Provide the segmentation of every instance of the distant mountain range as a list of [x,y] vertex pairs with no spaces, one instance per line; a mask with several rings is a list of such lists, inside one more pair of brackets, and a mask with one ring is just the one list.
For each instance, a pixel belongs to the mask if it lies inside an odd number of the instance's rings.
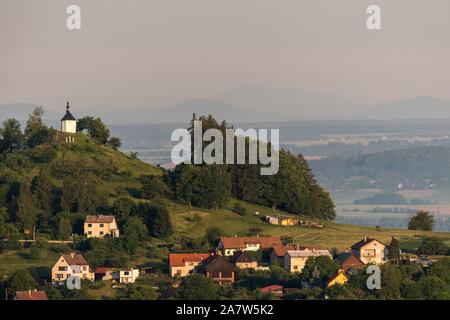
[[[369,105],[341,97],[327,94],[313,93],[293,88],[250,86],[241,86],[223,94],[212,97],[186,100],[174,105],[158,108],[151,106],[146,107],[120,102],[115,106],[72,105],[74,113],[78,118],[88,114],[102,117],[107,123],[116,124],[151,123],[187,123],[191,118],[193,112],[202,115],[212,114],[219,119],[234,123],[251,122],[271,122],[313,120],[374,119],[384,120],[399,119],[450,119],[450,100],[433,97],[416,97],[378,105]],[[18,103],[14,104],[0,105],[0,119],[15,117],[20,120],[25,120],[36,105],[29,103]],[[57,112],[46,110],[45,119],[58,120],[65,111]]]
[[358,116],[362,118],[373,119],[437,119],[450,118],[450,100],[448,100],[432,97],[425,97],[418,97],[407,99],[397,101],[376,106],[370,110]]

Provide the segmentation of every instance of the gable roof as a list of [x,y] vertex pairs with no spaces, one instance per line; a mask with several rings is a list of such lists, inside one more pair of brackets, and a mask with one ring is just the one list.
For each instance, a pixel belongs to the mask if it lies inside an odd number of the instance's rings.
[[175,253],[171,253],[173,254],[169,254],[169,263],[170,267],[184,267],[186,262],[200,262],[206,260],[211,255],[207,253],[196,254],[198,253],[191,254]]
[[327,256],[331,257],[331,255],[329,251],[327,250],[311,250],[308,249],[304,250],[289,250],[285,253],[292,257],[308,257],[315,256],[313,257],[323,256]]
[[295,250],[295,246],[294,245],[290,245],[288,246],[274,246],[273,249],[274,254],[278,257],[283,257],[289,249],[290,250]]
[[260,292],[262,293],[266,293],[274,291],[281,291],[285,288],[283,286],[279,285],[270,285],[259,289]]
[[331,284],[336,281],[338,277],[342,275],[346,280],[347,282],[349,278],[347,275],[346,275],[344,271],[340,270],[337,274],[337,275],[333,277],[329,282],[328,280],[327,287]]
[[83,256],[80,254],[71,253],[71,254],[62,256],[65,261],[70,265],[84,266],[88,264]]
[[16,300],[48,300],[48,298],[45,292],[46,291],[41,291],[33,290],[35,291],[29,290],[27,291],[17,291],[16,294]]
[[345,270],[352,268],[357,268],[361,267],[365,265],[363,261],[361,261],[358,257],[351,253],[342,253],[336,258]]
[[235,263],[248,263],[254,262],[258,261],[254,258],[250,257],[243,251],[236,251],[232,257],[230,258],[230,262]]
[[218,255],[209,256],[209,258],[203,262],[201,269],[205,272],[209,273],[209,277],[216,278],[230,278],[235,270],[235,266],[222,256]]
[[259,244],[262,249],[268,249],[274,246],[281,246],[282,242],[279,237],[263,236],[258,236],[254,237],[221,237],[220,240],[224,248],[236,248],[241,249],[246,248],[247,244]]
[[114,221],[115,217],[112,215],[87,215],[85,221],[85,223],[111,223]]
[[103,267],[98,267],[95,271],[94,273],[97,274],[101,274],[111,272],[113,271],[113,268]]
[[374,241],[376,241],[385,246],[384,244],[377,240],[373,238],[365,238],[351,246],[352,249],[357,249],[361,248]]

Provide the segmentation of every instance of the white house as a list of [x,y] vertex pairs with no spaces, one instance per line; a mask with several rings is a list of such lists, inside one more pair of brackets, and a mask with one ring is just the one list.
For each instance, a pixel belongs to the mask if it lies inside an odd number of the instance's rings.
[[70,109],[69,102],[67,102],[66,110],[66,114],[65,115],[61,120],[61,132],[65,134],[66,134],[66,142],[74,142],[74,138],[73,134],[75,134],[76,133],[77,121],[75,117],[70,113]]
[[332,256],[328,250],[322,250],[313,248],[313,249],[307,248],[303,250],[289,250],[285,252],[284,259],[284,268],[291,273],[301,272],[304,267],[307,260],[311,257],[328,256],[331,260]]
[[130,269],[124,270],[119,271],[119,283],[123,283],[125,284],[130,283],[134,283],[139,276],[139,269],[132,269],[134,268]]

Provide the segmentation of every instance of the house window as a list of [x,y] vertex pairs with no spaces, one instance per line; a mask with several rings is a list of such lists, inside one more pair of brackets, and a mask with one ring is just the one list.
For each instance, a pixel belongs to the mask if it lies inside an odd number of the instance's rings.
[[58,271],[67,271],[67,267],[58,267]]
[[124,274],[125,276],[129,276],[129,272],[124,272]]
[[100,224],[100,228],[103,228],[104,226],[104,224]]
[[104,235],[104,232],[102,231],[100,231],[100,235]]
[[92,231],[88,231],[88,235],[92,235]]
[[86,271],[88,269],[86,268],[88,267],[84,266],[82,267],[83,271]]
[[294,265],[293,268],[294,270],[298,270],[298,266],[296,265]]
[[88,224],[88,228],[91,228],[92,226],[92,224]]

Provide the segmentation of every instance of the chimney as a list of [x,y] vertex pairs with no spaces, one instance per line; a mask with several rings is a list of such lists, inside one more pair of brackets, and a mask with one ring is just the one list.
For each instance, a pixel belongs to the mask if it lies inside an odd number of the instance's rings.
[[74,258],[75,257],[75,253],[71,252],[73,253],[70,253],[71,258]]
[[31,296],[31,288],[29,291],[29,296]]

